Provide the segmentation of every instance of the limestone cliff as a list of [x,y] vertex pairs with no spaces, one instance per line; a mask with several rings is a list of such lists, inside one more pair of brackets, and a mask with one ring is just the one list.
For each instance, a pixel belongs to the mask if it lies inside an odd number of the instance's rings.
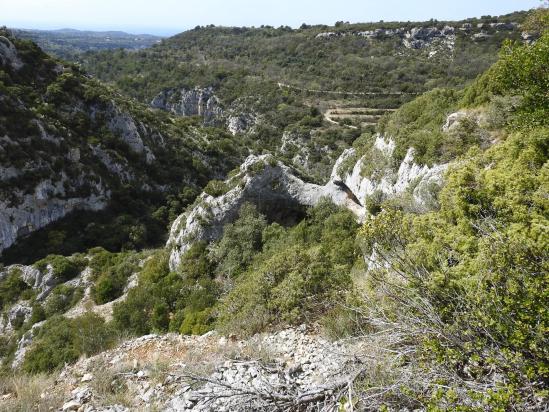
[[197,86],[193,89],[168,89],[161,92],[152,100],[150,104],[152,108],[164,110],[176,115],[183,116],[197,116],[202,117],[205,125],[212,126],[221,126],[226,128],[233,134],[244,133],[253,127],[257,119],[256,115],[241,107],[238,101],[232,104],[228,107],[224,107],[220,99],[216,96],[212,87],[201,88]]
[[[387,168],[379,180],[371,176],[362,176],[363,157],[357,162],[349,173],[340,173],[340,165],[354,153],[354,149],[347,149],[335,164],[330,180],[324,185],[308,183],[297,177],[291,169],[269,155],[257,156],[251,155],[240,167],[239,173],[226,181],[227,192],[216,197],[203,192],[193,207],[176,219],[172,226],[167,246],[171,250],[170,265],[173,270],[179,265],[181,257],[194,242],[204,240],[209,242],[219,239],[222,235],[224,225],[231,222],[235,219],[242,204],[247,201],[256,204],[260,210],[268,216],[277,214],[281,211],[316,205],[323,198],[331,199],[335,204],[346,207],[356,215],[358,220],[363,220],[368,213],[364,206],[368,197],[380,191],[386,198],[395,197],[411,190],[414,206],[427,211],[434,201],[435,191],[432,186],[442,186],[442,177],[447,165],[440,165],[431,167],[416,165],[413,156],[413,149],[409,149],[406,157],[397,170]],[[393,140],[378,136],[374,144],[374,149],[380,151],[381,155],[388,159],[392,157],[395,146]]]

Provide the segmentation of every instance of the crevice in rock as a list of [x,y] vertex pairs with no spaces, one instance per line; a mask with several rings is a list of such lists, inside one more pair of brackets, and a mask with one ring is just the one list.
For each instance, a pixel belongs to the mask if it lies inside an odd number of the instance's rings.
[[343,181],[339,180],[334,180],[333,183],[346,193],[349,199],[351,200],[361,207],[363,207],[363,206],[360,202],[356,196],[352,191]]

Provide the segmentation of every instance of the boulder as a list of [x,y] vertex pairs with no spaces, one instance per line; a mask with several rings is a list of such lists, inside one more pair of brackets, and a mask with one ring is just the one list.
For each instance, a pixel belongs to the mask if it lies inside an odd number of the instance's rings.
[[18,327],[28,320],[32,314],[32,308],[29,302],[23,301],[15,304],[10,308],[9,308],[5,314],[1,316],[0,321],[0,333],[5,334],[11,333]]

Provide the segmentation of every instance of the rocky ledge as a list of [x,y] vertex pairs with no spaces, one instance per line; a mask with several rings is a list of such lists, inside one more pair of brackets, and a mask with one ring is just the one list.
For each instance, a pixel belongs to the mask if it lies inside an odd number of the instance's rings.
[[[390,167],[382,171],[382,177],[363,176],[362,171],[366,157],[361,157],[350,171],[341,172],[341,164],[356,154],[354,149],[348,149],[343,153],[334,166],[330,179],[324,186],[306,182],[297,176],[293,170],[269,155],[258,156],[252,155],[242,164],[238,173],[224,182],[222,186],[224,193],[214,196],[204,192],[199,197],[193,206],[175,220],[172,226],[167,246],[171,250],[170,267],[175,270],[180,263],[182,255],[197,241],[216,241],[222,236],[224,225],[234,221],[242,204],[246,202],[255,204],[259,210],[272,220],[283,218],[280,213],[288,213],[318,204],[321,199],[328,198],[335,204],[350,209],[357,217],[360,222],[369,214],[365,207],[365,202],[374,195],[381,194],[385,199],[398,196],[408,191],[412,192],[412,203],[420,210],[427,210],[434,201],[433,187],[442,185],[446,165],[420,166],[414,162],[414,152],[411,148],[397,171]],[[392,158],[395,147],[393,140],[377,135],[373,149],[378,151],[381,156],[388,160]]]
[[220,99],[215,95],[212,87],[202,88],[198,86],[192,89],[178,88],[168,89],[161,92],[152,100],[150,104],[152,108],[163,110],[179,116],[197,116],[202,117],[205,125],[226,127],[233,134],[244,133],[250,129],[255,125],[257,116],[240,108],[238,102],[227,108],[224,107]]
[[442,28],[421,26],[409,29],[403,28],[389,29],[379,28],[374,30],[360,31],[323,32],[316,35],[316,39],[329,39],[352,36],[369,39],[400,38],[405,47],[411,49],[421,49],[426,47],[438,40],[447,41],[452,46],[455,39],[456,32],[460,32],[470,36],[473,41],[480,41],[490,36],[492,32],[518,30],[521,26],[517,23],[511,23],[499,22],[497,23],[481,23],[474,27],[469,23],[465,23],[459,27],[445,26]]
[[[260,334],[244,340],[222,336],[213,331],[201,336],[149,335],[125,342],[115,349],[84,359],[62,370],[56,382],[42,396],[63,399],[60,410],[65,411],[108,412],[138,410],[191,411],[246,411],[269,410],[296,402],[308,407],[331,404],[344,405],[347,384],[365,366],[358,361],[361,354],[367,350],[364,345],[351,341],[328,341],[312,329],[303,326],[266,334]],[[0,408],[9,406],[9,396],[0,401]]]

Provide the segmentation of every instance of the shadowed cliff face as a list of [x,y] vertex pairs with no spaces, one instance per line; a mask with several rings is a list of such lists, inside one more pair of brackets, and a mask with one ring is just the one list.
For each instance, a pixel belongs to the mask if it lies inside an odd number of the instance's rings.
[[[317,205],[323,198],[327,198],[337,205],[346,207],[356,215],[358,221],[362,221],[368,214],[365,205],[368,199],[379,192],[387,199],[400,196],[412,188],[412,198],[409,206],[424,211],[428,210],[434,202],[433,186],[440,187],[443,183],[443,174],[446,169],[446,165],[430,167],[415,165],[412,148],[397,170],[389,167],[381,177],[363,176],[361,172],[365,158],[360,158],[350,171],[341,175],[339,170],[342,163],[355,153],[353,148],[343,153],[336,163],[329,181],[324,186],[305,182],[296,176],[292,170],[269,155],[261,156],[251,156],[240,166],[240,173],[225,182],[227,192],[216,197],[203,193],[198,199],[194,207],[178,217],[172,226],[167,246],[172,249],[170,263],[171,269],[176,269],[180,262],[181,256],[197,241],[216,241],[223,235],[223,226],[234,221],[242,204],[248,202],[255,204],[266,216],[277,217],[284,216],[288,217],[303,208]],[[387,159],[391,159],[395,146],[393,140],[378,136],[373,145],[373,149],[379,150]]]
[[[207,129],[181,124],[163,112],[153,116],[148,109],[131,100],[124,98],[83,73],[76,67],[57,60],[45,54],[34,44],[14,38],[8,31],[0,31],[0,72],[2,79],[0,86],[0,254],[20,239],[78,212],[97,212],[107,210],[114,199],[132,192],[133,201],[158,204],[167,194],[176,193],[185,186],[196,187],[204,184],[208,179],[233,167],[235,162],[240,160],[236,146],[230,147],[225,156],[220,156],[217,148],[210,145],[209,139],[227,138],[228,134],[219,129]],[[134,202],[118,213],[130,212],[143,215],[143,208]],[[89,222],[82,221],[80,227],[86,227]]]

